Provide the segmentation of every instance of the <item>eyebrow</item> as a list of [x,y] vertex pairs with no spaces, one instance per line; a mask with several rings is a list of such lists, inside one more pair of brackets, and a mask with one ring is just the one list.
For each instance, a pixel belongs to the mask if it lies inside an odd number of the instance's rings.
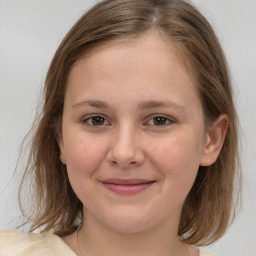
[[71,106],[74,107],[78,107],[85,104],[90,105],[92,107],[97,108],[110,109],[110,106],[106,103],[102,101],[96,100],[88,100],[84,101],[77,103]]
[[[138,104],[137,109],[140,110],[144,110],[152,108],[157,108],[164,107],[173,108],[179,110],[184,110],[185,108],[184,106],[177,104],[173,102],[167,101],[160,101],[152,100],[150,101],[142,102]],[[86,104],[92,107],[100,109],[111,109],[111,106],[106,103],[106,102],[98,100],[87,100],[80,102],[73,105],[72,104],[72,108],[81,106],[85,104]]]
[[178,110],[184,110],[185,108],[184,106],[177,104],[173,102],[167,101],[159,101],[151,100],[153,101],[149,101],[143,102],[138,105],[138,109],[142,110],[147,109],[154,108],[165,107],[169,107],[174,108]]

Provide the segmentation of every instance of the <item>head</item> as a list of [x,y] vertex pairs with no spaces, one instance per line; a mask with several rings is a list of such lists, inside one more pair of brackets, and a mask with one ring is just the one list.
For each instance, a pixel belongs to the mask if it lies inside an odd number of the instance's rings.
[[195,177],[192,187],[188,193],[182,207],[179,225],[178,235],[188,243],[197,245],[208,244],[220,238],[225,232],[230,222],[234,196],[234,178],[238,169],[237,132],[237,120],[228,70],[224,55],[214,32],[205,18],[188,2],[179,0],[144,0],[140,1],[108,0],[99,3],[81,17],[68,33],[58,48],[50,66],[46,79],[44,95],[44,103],[40,119],[33,140],[29,164],[31,172],[35,175],[36,187],[36,202],[34,212],[36,217],[32,222],[32,230],[42,226],[46,230],[54,229],[57,234],[62,235],[70,233],[76,229],[78,219],[82,213],[83,205],[72,189],[67,173],[66,166],[60,158],[61,154],[59,144],[63,129],[63,116],[66,94],[69,88],[69,81],[71,72],[83,57],[103,47],[138,40],[147,34],[152,33],[157,34],[177,55],[182,64],[193,79],[196,92],[200,101],[205,131],[209,131],[219,118],[225,116],[225,139],[216,159],[211,164],[202,162]]

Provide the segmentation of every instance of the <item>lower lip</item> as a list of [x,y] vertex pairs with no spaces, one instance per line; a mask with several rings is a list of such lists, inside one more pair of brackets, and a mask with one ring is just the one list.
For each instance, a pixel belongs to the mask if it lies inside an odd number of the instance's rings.
[[152,182],[140,184],[124,185],[118,184],[104,183],[103,181],[103,185],[108,189],[116,193],[126,195],[131,195],[136,194],[145,190],[154,184],[156,182]]

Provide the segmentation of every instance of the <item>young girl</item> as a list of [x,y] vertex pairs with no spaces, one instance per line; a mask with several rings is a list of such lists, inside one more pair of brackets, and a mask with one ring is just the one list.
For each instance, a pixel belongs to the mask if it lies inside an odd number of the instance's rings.
[[34,135],[24,180],[28,177],[35,185],[35,199],[27,217],[27,223],[31,224],[31,232],[39,229],[41,233],[20,233],[16,231],[0,231],[0,255],[22,255],[97,256],[101,255],[122,256],[130,255],[167,256],[204,256],[211,255],[195,247],[212,243],[222,236],[233,219],[235,206],[234,181],[238,172],[237,119],[232,97],[232,90],[226,63],[221,47],[209,23],[190,3],[182,0],[106,0],[99,3],[79,19],[63,40],[53,59],[46,78],[43,108]]

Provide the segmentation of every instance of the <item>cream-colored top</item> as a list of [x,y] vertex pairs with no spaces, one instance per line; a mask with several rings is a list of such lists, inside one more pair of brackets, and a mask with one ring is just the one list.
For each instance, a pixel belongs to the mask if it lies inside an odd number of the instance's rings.
[[[71,248],[67,246],[65,242],[59,237],[50,232],[44,233],[27,233],[27,234],[16,231],[6,230],[0,230],[0,256],[76,256],[76,255]],[[201,250],[200,251],[200,256],[214,256],[214,255]]]

